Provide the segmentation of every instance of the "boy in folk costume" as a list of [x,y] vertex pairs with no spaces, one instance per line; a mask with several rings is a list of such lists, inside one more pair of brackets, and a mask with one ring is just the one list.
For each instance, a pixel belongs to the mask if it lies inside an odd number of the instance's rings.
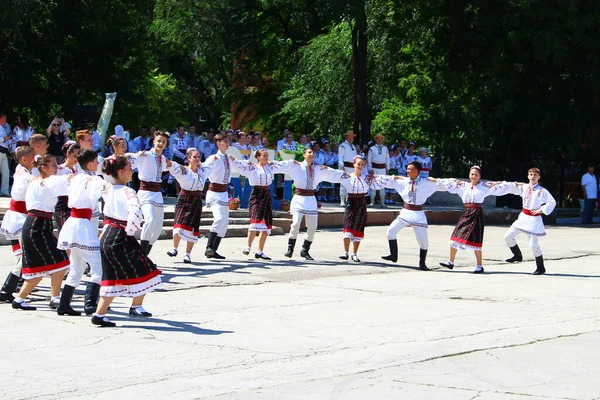
[[550,215],[556,206],[556,202],[550,193],[544,188],[540,186],[538,182],[541,177],[540,169],[536,168],[531,168],[528,172],[529,184],[519,183],[514,190],[513,194],[523,197],[523,208],[518,218],[511,226],[504,237],[507,244],[514,256],[506,260],[509,263],[519,262],[523,260],[522,254],[517,243],[515,238],[521,233],[527,234],[536,263],[536,269],[532,275],[541,275],[546,272],[541,249],[538,244],[538,238],[546,235],[545,229],[542,218],[542,214]]
[[[380,133],[375,135],[376,145],[372,146],[369,150],[367,158],[368,171],[376,175],[387,175],[390,168],[390,154],[387,146],[383,145],[384,136]],[[385,201],[385,188],[379,189],[380,199],[380,205],[382,208],[386,208]],[[369,189],[370,203],[370,207],[374,206],[376,195],[376,189]]]
[[229,205],[227,188],[230,182],[231,174],[231,161],[226,153],[230,146],[226,136],[219,134],[214,139],[218,149],[215,157],[204,165],[207,166],[212,165],[212,169],[208,177],[210,183],[206,195],[206,205],[210,207],[214,219],[210,229],[205,255],[207,258],[224,259],[226,258],[217,253],[221,240],[226,234],[229,220]]
[[[339,145],[338,152],[338,166],[340,170],[344,171],[349,174],[354,173],[354,164],[353,166],[354,157],[358,154],[356,146],[353,143],[355,136],[356,136],[353,131],[348,131],[344,134],[345,140],[343,143]],[[340,206],[345,207],[347,202],[347,189],[340,185]]]
[[386,256],[382,256],[383,259],[396,262],[398,257],[398,246],[396,236],[399,231],[405,227],[412,227],[420,247],[419,268],[425,271],[430,270],[426,265],[426,259],[428,248],[428,243],[427,230],[428,224],[427,219],[423,210],[423,205],[432,194],[437,191],[445,191],[446,189],[439,186],[434,182],[420,177],[419,174],[422,166],[417,162],[411,162],[407,168],[408,178],[400,180],[391,180],[388,186],[394,188],[400,195],[404,202],[403,208],[398,216],[391,224],[388,228],[387,233],[390,251],[390,255]]
[[163,153],[169,139],[169,134],[162,131],[156,131],[154,138],[154,146],[152,150],[143,153],[145,156],[139,158],[137,164],[138,174],[140,181],[140,189],[137,194],[143,212],[144,222],[141,233],[141,240],[140,244],[145,253],[149,254],[153,245],[158,239],[162,230],[164,218],[164,212],[163,197],[161,192],[162,172],[168,171],[167,160]]

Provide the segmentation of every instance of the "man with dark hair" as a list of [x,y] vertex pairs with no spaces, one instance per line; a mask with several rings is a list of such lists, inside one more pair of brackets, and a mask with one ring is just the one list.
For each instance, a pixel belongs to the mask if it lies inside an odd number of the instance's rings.
[[598,194],[598,182],[594,172],[595,171],[593,166],[588,166],[587,171],[582,177],[581,184],[583,192],[584,198],[584,206],[582,214],[582,224],[589,224],[593,223],[593,211],[597,208]]

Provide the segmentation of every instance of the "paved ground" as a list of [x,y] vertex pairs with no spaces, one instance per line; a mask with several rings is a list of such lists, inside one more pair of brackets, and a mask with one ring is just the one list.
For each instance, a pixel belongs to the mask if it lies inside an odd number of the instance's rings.
[[[226,262],[207,262],[201,254],[204,240],[194,254],[195,265],[187,266],[164,255],[171,243],[164,240],[154,247],[152,255],[164,272],[164,291],[149,294],[145,305],[156,317],[140,321],[127,318],[128,301],[117,300],[110,316],[120,325],[114,329],[94,328],[87,317],[59,317],[47,307],[47,279],[33,299],[41,308],[31,313],[11,310],[9,305],[0,305],[0,337],[2,341],[0,372],[0,398],[23,399],[121,398],[328,399],[583,399],[600,399],[600,329],[599,298],[600,230],[590,227],[551,227],[541,243],[547,259],[548,275],[537,277],[528,274],[535,268],[524,238],[519,238],[528,261],[513,266],[500,261],[509,255],[501,240],[505,227],[486,227],[485,275],[471,275],[473,254],[461,253],[457,270],[415,271],[418,249],[411,231],[400,232],[401,259],[397,265],[381,262],[380,255],[387,254],[385,227],[370,227],[360,252],[363,263],[337,262],[341,247],[339,232],[319,232],[312,254],[319,261],[311,262],[284,259],[285,237],[276,237],[267,243],[267,253],[276,259],[265,265],[242,255],[243,239],[224,239],[222,247]],[[430,268],[445,259],[451,226],[430,227]],[[5,277],[12,259],[9,246],[0,247],[0,274]],[[74,305],[81,309],[82,284]]]

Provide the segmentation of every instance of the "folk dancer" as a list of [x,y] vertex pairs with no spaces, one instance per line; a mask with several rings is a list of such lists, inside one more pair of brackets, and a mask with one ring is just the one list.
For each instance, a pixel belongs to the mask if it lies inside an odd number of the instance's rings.
[[[80,151],[87,150],[94,150],[94,147],[99,147],[94,142],[94,136],[98,136],[88,129],[76,131],[76,142],[80,147]],[[99,227],[100,209],[97,205],[93,210],[92,218],[91,221],[94,226]],[[104,159],[101,155],[97,155],[97,159],[99,166],[103,165]],[[75,173],[78,173],[82,171],[82,169],[79,164],[76,164],[74,168],[73,167]],[[96,175],[102,176],[101,168],[97,168]]]
[[272,169],[274,173],[288,173],[292,178],[296,187],[295,194],[292,198],[290,209],[292,216],[292,221],[288,243],[288,249],[284,256],[291,258],[293,253],[303,217],[305,221],[307,229],[307,234],[302,246],[300,256],[308,260],[314,260],[309,253],[310,248],[313,242],[318,223],[318,209],[315,194],[315,190],[319,183],[323,181],[330,181],[335,178],[335,171],[325,166],[318,167],[313,164],[314,156],[313,150],[309,147],[305,147],[303,151],[304,162],[300,163],[290,160],[271,165]]
[[351,241],[353,244],[353,249],[350,258],[355,262],[361,262],[357,255],[360,243],[364,237],[364,233],[367,217],[367,208],[366,195],[371,190],[378,190],[385,187],[394,178],[386,175],[375,175],[371,174],[364,177],[363,172],[366,166],[367,162],[364,157],[360,155],[356,155],[353,163],[355,168],[353,174],[348,174],[343,171],[335,171],[333,180],[337,183],[346,188],[348,195],[348,199],[344,215],[343,240],[344,254],[338,258],[348,261]]
[[[65,162],[58,166],[57,175],[62,176],[68,176],[75,173],[75,165],[77,165],[77,159],[80,150],[80,146],[69,140],[63,147],[63,152],[65,155]],[[59,234],[64,224],[70,215],[70,209],[68,205],[68,196],[59,196],[58,200],[55,207],[54,216],[54,220]]]
[[428,271],[429,269],[426,265],[426,259],[428,248],[428,243],[427,230],[428,224],[427,219],[423,210],[423,205],[427,199],[436,191],[444,191],[445,189],[439,186],[434,182],[421,178],[419,175],[421,167],[418,162],[411,162],[407,168],[408,179],[392,180],[389,185],[399,193],[404,202],[404,206],[397,218],[392,222],[387,231],[387,235],[390,251],[390,255],[381,257],[382,258],[396,263],[398,256],[398,248],[396,236],[399,231],[405,227],[412,227],[420,247],[419,262],[419,270]]
[[137,165],[138,173],[140,181],[140,189],[137,194],[143,212],[144,220],[144,224],[141,233],[141,246],[145,253],[149,254],[154,244],[158,239],[162,231],[164,216],[163,196],[161,191],[162,173],[168,170],[167,159],[163,154],[165,148],[169,139],[168,133],[161,131],[156,131],[154,138],[154,146],[152,150],[143,153],[145,156],[139,158]]
[[[353,162],[354,158],[357,154],[357,149],[353,143],[355,136],[354,132],[350,130],[344,134],[345,141],[339,145],[338,154],[338,164],[339,170],[344,171],[350,175],[354,170]],[[347,192],[346,187],[340,186],[340,206],[345,208],[347,201]]]
[[[108,319],[105,315],[114,297],[133,297],[132,304],[129,310],[129,315],[133,317],[149,317],[153,316],[142,306],[145,295],[149,292],[161,286],[161,272],[149,258],[134,236],[135,232],[140,229],[143,218],[143,213],[138,199],[134,190],[125,185],[131,181],[133,173],[129,160],[125,157],[119,156],[114,159],[106,160],[103,167],[103,174],[113,176],[115,184],[109,188],[104,195],[105,203],[104,214],[108,223],[100,240],[100,250],[102,262],[102,277],[99,304],[91,320],[92,324],[102,327],[113,327],[117,325]],[[166,138],[158,136],[163,139],[166,145]]]
[[[383,145],[384,138],[383,134],[379,133],[374,136],[376,144],[369,149],[367,157],[367,165],[369,173],[377,175],[387,175],[390,168],[390,154],[387,146]],[[385,187],[382,187],[379,191],[381,208],[386,208],[385,195]],[[375,203],[376,191],[371,188],[369,192],[370,200],[370,206],[373,207]]]
[[247,246],[243,251],[243,255],[250,255],[252,244],[258,232],[259,235],[259,242],[258,249],[255,254],[255,259],[272,260],[264,252],[264,247],[266,242],[267,236],[271,234],[272,224],[272,208],[270,187],[273,181],[274,176],[272,166],[278,163],[269,164],[267,150],[262,149],[255,151],[255,156],[258,162],[256,165],[248,161],[234,160],[232,164],[232,169],[248,178],[249,183],[252,187],[249,202],[250,224],[248,231],[247,242]]
[[482,205],[486,197],[491,195],[496,196],[500,196],[511,193],[514,189],[515,184],[506,182],[481,182],[481,169],[477,166],[472,166],[469,174],[470,182],[454,179],[441,179],[429,178],[429,180],[436,181],[438,185],[444,187],[449,193],[458,194],[465,205],[465,208],[450,238],[450,253],[448,261],[439,263],[442,266],[453,270],[455,257],[458,250],[473,250],[475,254],[477,265],[473,273],[479,274],[484,272],[482,257],[482,245],[484,233],[484,223]]
[[26,192],[26,207],[28,213],[22,230],[22,246],[23,250],[22,265],[22,276],[25,281],[19,293],[12,303],[13,309],[30,310],[37,309],[24,301],[45,275],[51,275],[51,296],[50,307],[56,309],[59,304],[60,287],[64,276],[64,270],[68,268],[69,262],[66,252],[57,248],[57,240],[53,233],[52,217],[58,196],[67,194],[67,179],[63,176],[56,176],[58,167],[55,157],[51,155],[42,155],[34,162],[41,176],[31,181]]
[[11,196],[10,207],[5,214],[0,228],[0,232],[11,242],[13,253],[16,259],[15,265],[12,271],[8,275],[0,291],[0,302],[8,302],[12,303],[14,299],[13,293],[17,288],[19,280],[21,276],[22,258],[21,237],[24,224],[27,217],[26,198],[27,189],[30,183],[34,178],[32,171],[34,164],[34,152],[32,148],[28,146],[19,146],[16,150],[16,157],[19,164],[16,168],[13,179],[13,185],[11,189]]
[[98,200],[104,192],[107,182],[95,174],[98,168],[97,153],[92,150],[83,150],[78,157],[78,162],[83,171],[69,178],[68,195],[68,206],[70,210],[70,216],[66,221],[58,237],[58,248],[62,250],[69,250],[70,270],[65,283],[57,310],[58,315],[80,316],[80,312],[73,309],[70,304],[75,290],[80,283],[87,264],[90,268],[91,278],[87,285],[84,303],[84,310],[87,315],[91,315],[96,309],[98,302],[102,272],[100,253],[100,242],[98,238],[98,225],[94,226],[91,221],[93,210],[98,204]]
[[211,225],[205,255],[207,258],[226,259],[217,252],[222,238],[226,235],[229,219],[229,208],[227,188],[230,182],[231,174],[231,161],[227,155],[227,151],[230,146],[226,136],[217,133],[215,140],[218,150],[215,158],[211,159],[212,169],[209,175],[209,182],[208,190],[206,194],[206,205],[210,207],[213,215],[213,224]]
[[[177,179],[181,188],[175,208],[175,213],[173,229],[173,242],[174,248],[166,253],[171,257],[176,257],[178,253],[178,247],[181,239],[186,242],[186,253],[183,259],[183,263],[191,263],[191,252],[194,246],[198,241],[200,221],[202,212],[202,198],[203,190],[206,179],[212,168],[212,164],[209,162],[201,165],[201,154],[196,148],[189,148],[186,153],[187,167],[181,165],[176,162],[168,162],[169,166],[169,173]],[[216,158],[213,154],[210,158]]]
[[523,197],[523,208],[518,218],[511,226],[504,237],[506,243],[514,256],[506,260],[509,263],[519,262],[523,260],[522,254],[515,239],[520,233],[524,233],[528,236],[531,249],[535,258],[536,264],[536,269],[532,275],[541,275],[546,272],[541,249],[538,243],[538,238],[546,235],[544,224],[542,218],[542,214],[550,215],[556,206],[556,201],[549,192],[538,184],[541,174],[539,168],[531,168],[528,172],[529,184],[519,183],[514,189],[513,194]]

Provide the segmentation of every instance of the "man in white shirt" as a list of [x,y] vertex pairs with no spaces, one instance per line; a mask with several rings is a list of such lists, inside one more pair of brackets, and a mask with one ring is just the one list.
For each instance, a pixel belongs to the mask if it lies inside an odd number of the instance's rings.
[[582,224],[589,224],[593,223],[593,211],[597,208],[598,194],[598,183],[596,178],[594,174],[594,166],[588,166],[587,173],[583,175],[581,182],[584,198],[584,208],[582,214]]
[[8,161],[8,155],[10,151],[10,147],[13,143],[10,126],[6,121],[6,113],[0,113],[0,174],[1,178],[0,189],[0,197],[10,197],[9,186],[9,179],[10,173]]
[[[387,146],[383,145],[384,135],[378,132],[375,136],[376,144],[369,149],[367,159],[367,163],[369,172],[372,172],[377,175],[387,175],[390,168],[390,155]],[[385,201],[385,187],[379,191],[380,197],[380,208],[386,208]],[[369,192],[370,200],[370,206],[373,207],[375,203],[376,191],[372,188]]]
[[[355,136],[354,132],[350,130],[344,134],[345,140],[342,144],[339,145],[338,154],[338,165],[339,169],[344,171],[350,174],[354,171],[353,161],[355,156],[357,155],[357,147],[353,143]],[[340,206],[345,208],[347,200],[347,191],[342,185],[340,188]]]

